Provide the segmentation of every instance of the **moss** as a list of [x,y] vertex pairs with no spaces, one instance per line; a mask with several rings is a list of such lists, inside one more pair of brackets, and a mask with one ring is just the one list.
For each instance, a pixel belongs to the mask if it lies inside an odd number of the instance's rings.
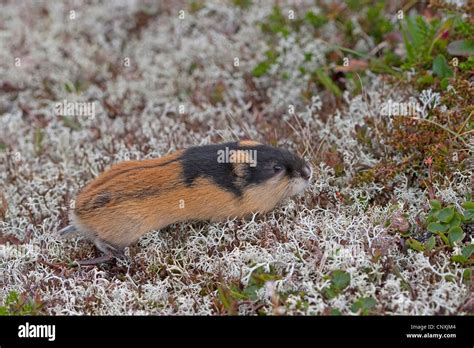
[[240,8],[244,9],[248,9],[252,6],[253,2],[252,0],[232,0],[233,5]]
[[44,304],[38,296],[36,296],[33,298],[25,293],[20,294],[15,291],[10,291],[6,297],[3,302],[3,306],[0,306],[0,315],[37,315],[44,314],[43,311]]
[[201,0],[194,0],[189,3],[189,10],[191,14],[196,13],[205,8],[206,6],[205,1]]
[[[374,156],[379,157],[379,163],[370,169],[366,169],[358,173],[355,178],[354,183],[378,182],[387,183],[397,174],[403,173],[412,176],[418,186],[425,187],[428,176],[428,167],[425,162],[429,158],[432,172],[431,180],[436,183],[442,184],[446,177],[450,177],[455,171],[464,170],[471,155],[467,146],[467,142],[474,126],[474,121],[472,115],[474,108],[469,101],[474,92],[474,88],[465,80],[460,79],[451,81],[456,93],[447,92],[442,94],[440,101],[447,107],[447,111],[443,111],[440,107],[431,110],[427,118],[417,117],[393,116],[391,126],[385,119],[366,118],[366,125],[371,134],[375,136],[376,141],[369,140],[367,132],[356,132],[356,139],[360,142],[366,144],[368,151],[372,152]],[[419,173],[415,177],[413,173]],[[378,147],[372,144],[377,143]]]
[[[234,315],[238,313],[238,308],[242,303],[242,301],[246,301],[259,302],[259,297],[257,296],[257,292],[264,287],[267,282],[281,279],[281,276],[275,272],[275,271],[272,267],[268,273],[264,271],[263,267],[259,267],[251,273],[247,286],[239,282],[234,282],[220,285],[218,288],[218,298],[220,303],[227,313],[231,315]],[[263,314],[262,310],[264,306],[259,306],[260,310],[259,313]]]

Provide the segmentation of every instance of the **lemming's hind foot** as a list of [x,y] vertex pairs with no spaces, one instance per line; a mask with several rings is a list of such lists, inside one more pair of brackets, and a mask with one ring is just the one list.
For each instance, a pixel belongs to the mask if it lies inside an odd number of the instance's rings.
[[96,237],[93,241],[97,248],[106,254],[110,254],[118,258],[122,258],[125,256],[124,253],[123,247],[120,247],[107,242],[104,240],[100,238]]
[[114,258],[112,254],[107,254],[109,255],[105,255],[91,259],[77,261],[75,262],[81,266],[85,266],[96,265],[107,262],[112,261]]
[[94,243],[98,249],[104,253],[104,255],[95,258],[84,260],[76,261],[79,265],[83,266],[96,265],[112,261],[114,258],[121,259],[125,259],[124,249],[112,245],[99,238],[95,238]]
[[115,250],[114,252],[110,251],[106,253],[107,254],[95,258],[84,260],[80,260],[75,262],[81,266],[85,266],[96,265],[109,262],[115,259],[115,258],[120,259],[124,259],[125,255],[122,250]]

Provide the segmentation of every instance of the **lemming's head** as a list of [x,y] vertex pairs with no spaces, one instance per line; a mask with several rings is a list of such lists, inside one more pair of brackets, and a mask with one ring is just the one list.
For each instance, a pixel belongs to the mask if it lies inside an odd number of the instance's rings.
[[311,180],[312,172],[310,165],[303,159],[289,151],[251,141],[241,141],[191,148],[185,151],[181,158],[185,182],[190,185],[198,177],[204,177],[212,180],[221,187],[238,195],[242,195],[243,191],[250,188],[264,185],[270,189],[274,187],[276,196],[289,197],[303,192]]
[[303,192],[310,181],[312,176],[312,171],[311,167],[307,162],[297,155],[286,150],[266,145],[258,144],[252,144],[246,147],[245,142],[238,148],[242,151],[254,151],[254,162],[250,162],[242,171],[245,177],[245,181],[248,185],[255,184],[257,185],[266,182],[270,182],[276,184],[286,183],[285,188],[286,189],[285,196],[289,197]]

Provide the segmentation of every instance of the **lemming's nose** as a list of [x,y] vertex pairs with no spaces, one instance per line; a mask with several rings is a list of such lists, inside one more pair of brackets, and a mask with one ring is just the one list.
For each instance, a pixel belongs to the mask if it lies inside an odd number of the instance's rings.
[[302,167],[301,171],[301,175],[305,180],[309,180],[310,179],[312,174],[312,170],[310,166],[307,164],[306,164]]

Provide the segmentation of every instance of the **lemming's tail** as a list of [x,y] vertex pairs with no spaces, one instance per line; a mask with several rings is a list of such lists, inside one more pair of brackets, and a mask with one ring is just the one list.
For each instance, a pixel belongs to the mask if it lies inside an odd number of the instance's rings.
[[64,228],[60,230],[57,232],[60,237],[65,238],[69,238],[74,236],[80,232],[72,225],[69,225]]

